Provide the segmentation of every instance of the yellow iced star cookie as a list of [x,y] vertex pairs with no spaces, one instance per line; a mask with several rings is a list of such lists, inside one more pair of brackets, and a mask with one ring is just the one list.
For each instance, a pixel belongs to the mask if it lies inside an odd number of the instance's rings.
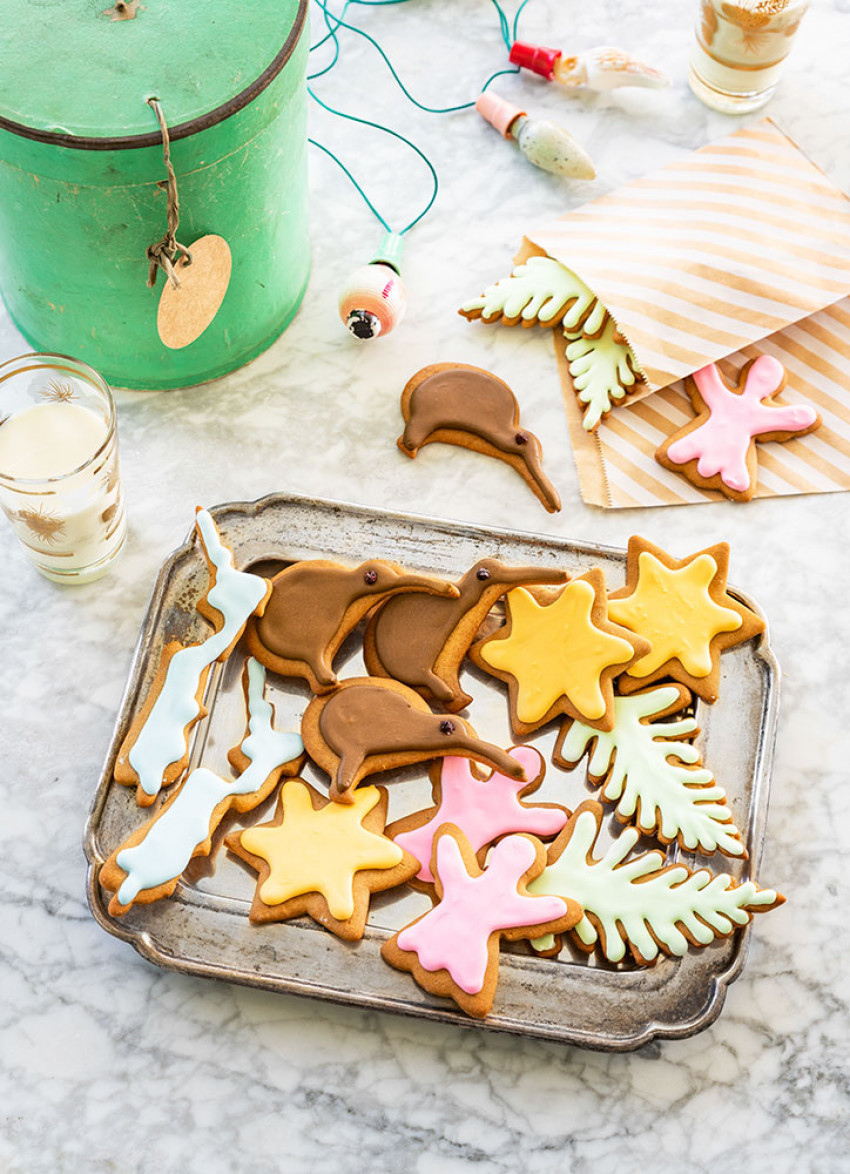
[[535,595],[524,588],[516,588],[506,595],[507,623],[502,630],[478,643],[469,654],[483,670],[509,683],[512,727],[517,734],[530,733],[558,715],[567,714],[600,729],[610,729],[613,723],[613,677],[650,649],[642,638],[609,621],[606,615],[604,576],[595,568],[553,593]]
[[715,701],[719,686],[720,652],[763,631],[764,620],[729,594],[726,587],[729,553],[728,543],[720,543],[678,561],[643,538],[634,537],[629,540],[626,586],[609,596],[608,613],[612,620],[649,640],[650,651],[630,666],[618,685],[627,693],[664,677],[673,677],[708,702]]
[[363,937],[371,894],[403,883],[419,870],[419,862],[383,835],[387,810],[387,791],[374,785],[356,790],[349,805],[329,801],[298,777],[283,785],[275,818],[269,823],[232,834],[224,840],[228,847],[260,874],[250,916],[253,922],[283,921],[306,913],[337,935],[352,940]]

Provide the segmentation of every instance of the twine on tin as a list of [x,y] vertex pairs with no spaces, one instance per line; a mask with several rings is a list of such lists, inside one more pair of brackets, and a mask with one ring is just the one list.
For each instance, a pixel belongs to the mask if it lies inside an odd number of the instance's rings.
[[179,254],[184,257],[186,266],[192,263],[190,250],[176,240],[176,235],[179,224],[179,202],[176,176],[170,158],[170,143],[167,125],[158,99],[152,97],[147,100],[158,120],[162,136],[163,146],[163,157],[168,178],[157,182],[157,186],[167,192],[167,229],[161,240],[147,248],[146,253],[149,263],[147,283],[148,287],[154,287],[156,280],[157,269],[162,268],[174,289],[181,287],[173,263]]

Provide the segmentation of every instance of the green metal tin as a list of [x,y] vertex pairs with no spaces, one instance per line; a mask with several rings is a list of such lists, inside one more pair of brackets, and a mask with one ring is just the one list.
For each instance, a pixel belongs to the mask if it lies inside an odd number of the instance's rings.
[[[234,369],[262,352],[287,326],[304,295],[310,262],[307,216],[306,120],[307,0],[206,0],[199,6],[180,0],[146,0],[146,6],[125,5],[136,18],[113,20],[101,0],[5,0],[0,37],[0,291],[18,328],[37,350],[70,354],[89,362],[115,386],[162,389],[200,383]],[[158,97],[168,124],[180,203],[179,241],[187,245],[208,233],[224,237],[231,249],[233,266],[229,287],[217,315],[196,341],[178,351],[164,346],[157,332],[157,309],[165,275],[148,289],[146,249],[162,238],[167,223],[162,140],[148,97]]]

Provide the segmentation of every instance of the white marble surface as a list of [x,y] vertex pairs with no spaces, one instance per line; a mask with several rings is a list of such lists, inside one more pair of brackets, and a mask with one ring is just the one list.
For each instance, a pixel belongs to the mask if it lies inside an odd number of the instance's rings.
[[[273,1171],[562,1171],[615,1170],[843,1171],[850,1168],[850,993],[844,855],[850,852],[850,732],[844,658],[850,635],[846,598],[849,505],[846,495],[611,513],[585,507],[579,499],[550,345],[538,334],[467,325],[453,312],[462,299],[502,272],[530,220],[567,209],[727,132],[735,123],[700,107],[685,85],[693,2],[600,0],[592,7],[531,0],[521,27],[524,37],[567,46],[617,42],[666,67],[675,81],[670,91],[572,100],[533,79],[504,78],[500,91],[566,122],[594,154],[600,178],[575,188],[532,169],[473,114],[410,114],[369,48],[346,39],[341,68],[318,84],[323,97],[408,130],[432,154],[443,181],[437,206],[411,235],[404,273],[410,296],[409,317],[394,336],[364,347],[347,336],[334,315],[336,291],[349,270],[368,258],[380,231],[333,163],[312,155],[314,274],[303,308],[285,336],[255,364],[217,383],[182,393],[118,394],[122,457],[131,529],[129,548],[109,578],[88,587],[64,590],[37,577],[5,527],[0,530],[0,612],[3,628],[3,801],[0,832],[0,1169],[11,1174]],[[725,537],[732,542],[732,577],[764,606],[784,675],[783,709],[762,878],[789,894],[787,906],[756,923],[747,965],[716,1025],[700,1036],[614,1057],[318,1004],[160,972],[96,926],[86,906],[80,837],[157,566],[187,532],[194,504],[256,497],[287,490],[621,545],[636,530],[680,554]],[[565,508],[550,518],[507,467],[436,445],[411,464],[396,452],[399,389],[420,365],[449,358],[492,367],[518,390],[528,426],[541,435]],[[354,15],[379,33],[416,94],[438,105],[474,96],[475,84],[503,62],[492,9],[483,1],[424,0]],[[770,111],[836,181],[849,188],[849,0],[815,0]],[[427,188],[422,172],[399,145],[314,112],[313,133],[345,154],[396,225],[416,214]],[[0,358],[27,349],[2,314]]]

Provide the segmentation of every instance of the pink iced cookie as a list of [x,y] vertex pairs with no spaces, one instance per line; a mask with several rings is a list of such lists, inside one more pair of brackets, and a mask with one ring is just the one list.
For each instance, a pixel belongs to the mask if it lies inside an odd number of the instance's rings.
[[390,965],[410,972],[421,987],[433,994],[453,998],[465,1012],[482,1018],[492,1007],[498,976],[500,938],[511,940],[537,937],[556,930],[543,927],[574,926],[582,915],[582,907],[570,898],[529,896],[525,885],[541,873],[546,857],[542,843],[524,834],[506,836],[490,851],[486,869],[480,869],[468,840],[456,826],[444,824],[436,838],[431,862],[439,903],[384,944],[381,954]]
[[814,430],[822,423],[817,411],[808,404],[788,405],[773,402],[785,383],[785,369],[779,361],[769,355],[761,355],[742,368],[737,385],[729,387],[714,364],[697,371],[686,384],[697,417],[666,439],[654,455],[665,468],[680,472],[698,487],[718,489],[731,499],[744,501],[754,497],[757,480],[756,441],[786,441]]
[[400,846],[422,863],[416,879],[424,884],[434,883],[430,865],[433,841],[439,826],[450,822],[461,829],[476,854],[501,836],[511,833],[527,832],[539,836],[556,836],[569,818],[569,812],[560,806],[549,804],[527,805],[520,800],[540,787],[545,771],[545,764],[539,752],[527,745],[508,750],[511,757],[521,764],[529,781],[523,782],[497,772],[482,781],[473,774],[469,760],[450,756],[434,766],[432,773],[434,807],[415,813],[389,826],[385,832]]

